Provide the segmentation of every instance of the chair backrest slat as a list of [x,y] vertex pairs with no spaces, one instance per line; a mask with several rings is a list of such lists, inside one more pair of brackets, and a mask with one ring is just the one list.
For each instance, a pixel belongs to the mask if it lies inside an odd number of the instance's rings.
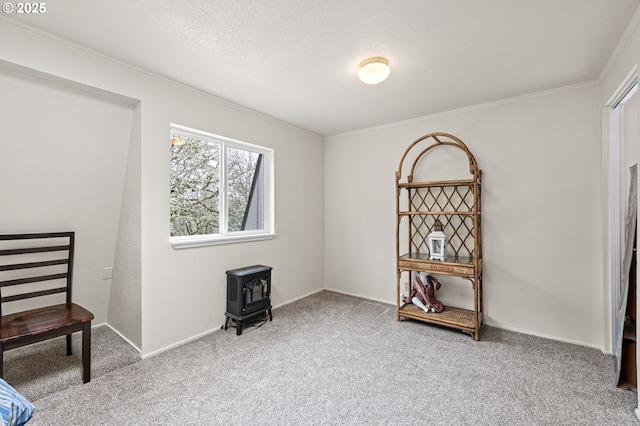
[[20,285],[37,282],[47,281],[59,279],[67,279],[67,273],[61,273],[59,274],[52,274],[46,275],[36,276],[25,278],[1,281],[0,282],[0,287],[5,287],[17,285]]
[[0,234],[0,240],[10,240],[33,239],[43,239],[50,238],[69,237],[70,234],[73,234],[73,232],[55,232],[53,233],[31,233],[9,234]]
[[[0,234],[0,299],[0,315],[2,315],[2,307],[4,303],[61,293],[66,293],[66,302],[71,303],[71,293],[75,232],[56,232],[54,233]],[[65,280],[65,285],[51,288],[54,280]],[[10,287],[14,289],[7,295],[2,294],[3,289]],[[55,252],[60,254],[51,254]]]
[[57,288],[39,291],[27,293],[23,293],[18,295],[7,296],[0,298],[0,303],[2,303],[20,300],[37,297],[66,292],[66,287]]
[[0,250],[0,256],[13,255],[26,254],[41,253],[45,252],[62,251],[69,250],[70,246],[68,245],[64,245],[60,246],[36,247],[27,248],[11,249]]
[[43,267],[52,266],[57,265],[66,264],[70,261],[66,259],[58,259],[49,261],[33,262],[16,264],[4,265],[0,265],[0,271],[16,270],[23,269]]

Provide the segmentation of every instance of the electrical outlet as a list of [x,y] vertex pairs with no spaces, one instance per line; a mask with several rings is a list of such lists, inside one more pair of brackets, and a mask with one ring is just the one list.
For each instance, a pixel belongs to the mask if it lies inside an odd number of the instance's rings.
[[112,278],[113,267],[108,267],[103,269],[103,280],[113,279]]
[[404,286],[404,290],[405,292],[409,292],[409,286],[407,281],[404,281],[403,286]]

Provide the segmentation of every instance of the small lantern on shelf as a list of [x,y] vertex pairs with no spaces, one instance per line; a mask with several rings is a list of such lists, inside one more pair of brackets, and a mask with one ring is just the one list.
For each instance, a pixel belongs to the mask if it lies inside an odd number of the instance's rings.
[[428,239],[430,254],[429,260],[439,260],[444,261],[445,248],[446,242],[446,236],[443,232],[443,225],[437,218],[434,223],[433,230],[427,237]]

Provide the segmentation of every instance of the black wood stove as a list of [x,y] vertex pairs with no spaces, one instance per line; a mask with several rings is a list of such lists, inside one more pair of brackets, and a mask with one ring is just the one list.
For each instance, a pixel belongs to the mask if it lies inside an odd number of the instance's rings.
[[236,324],[237,335],[241,335],[243,326],[245,323],[264,317],[268,317],[272,322],[272,308],[270,300],[271,286],[271,275],[272,267],[260,265],[255,265],[248,267],[227,271],[227,308],[224,329],[228,329],[230,320],[233,320]]

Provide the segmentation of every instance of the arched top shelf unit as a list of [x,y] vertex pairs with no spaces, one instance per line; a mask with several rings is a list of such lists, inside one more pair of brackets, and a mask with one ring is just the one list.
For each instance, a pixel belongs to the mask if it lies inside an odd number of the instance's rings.
[[[436,132],[421,137],[412,142],[402,155],[396,175],[396,200],[397,220],[396,237],[397,273],[397,320],[411,319],[458,329],[468,333],[478,341],[483,309],[482,286],[481,182],[482,173],[473,154],[462,140],[448,133]],[[401,283],[411,282],[415,272],[453,276],[469,280],[472,284],[473,294],[472,308],[448,306],[441,313],[425,312],[400,296],[410,290]],[[452,147],[453,157],[446,153],[441,158],[439,153],[433,157],[440,162],[421,161],[431,153],[443,147]],[[445,243],[432,246],[429,238],[436,230],[445,236]],[[422,174],[447,176],[442,180],[422,180]],[[467,157],[470,176],[466,173],[463,154]]]
[[[435,149],[440,147],[449,146],[457,148],[464,152],[468,160],[470,174],[475,177],[481,175],[475,158],[464,142],[452,134],[440,132],[434,132],[421,137],[412,142],[402,155],[396,175],[398,182],[402,177],[403,171],[411,160],[410,167],[406,182],[413,183],[413,179],[417,164],[429,153]],[[411,157],[408,156],[413,150],[417,153]]]

